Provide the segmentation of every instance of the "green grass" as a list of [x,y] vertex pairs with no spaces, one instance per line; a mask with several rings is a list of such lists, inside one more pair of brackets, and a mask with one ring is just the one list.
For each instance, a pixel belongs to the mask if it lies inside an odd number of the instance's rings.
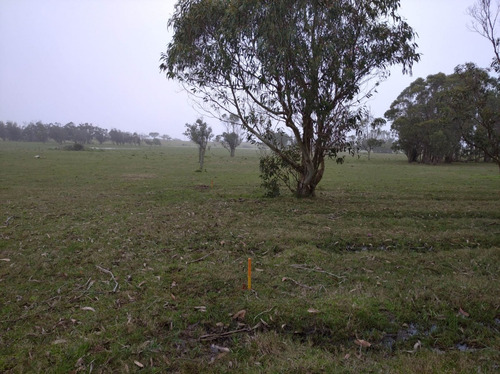
[[[263,198],[258,175],[258,150],[239,148],[233,160],[224,149],[214,148],[206,154],[206,171],[196,172],[197,149],[188,146],[123,148],[115,150],[74,152],[60,150],[53,144],[0,143],[0,372],[151,372],[390,373],[495,373],[500,368],[500,175],[493,164],[409,165],[402,156],[373,155],[372,160],[348,158],[343,166],[329,163],[315,199]],[[253,291],[245,290],[247,258],[253,258]],[[354,343],[359,338],[372,344],[364,349]],[[244,320],[234,320],[232,316],[245,308]],[[231,349],[228,353],[217,351],[211,344]],[[413,351],[418,340],[422,347]]]

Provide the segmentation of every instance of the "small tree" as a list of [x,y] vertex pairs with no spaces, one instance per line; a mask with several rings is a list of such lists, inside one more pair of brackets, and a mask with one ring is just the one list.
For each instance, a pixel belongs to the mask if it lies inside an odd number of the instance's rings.
[[370,160],[371,153],[373,149],[382,146],[384,143],[384,141],[381,137],[381,128],[386,124],[386,120],[382,118],[373,118],[369,112],[361,122],[361,126],[359,130],[359,136],[357,140],[357,146],[362,149],[368,151],[368,159]]
[[203,170],[204,160],[207,144],[211,140],[213,136],[212,132],[212,128],[207,125],[200,117],[194,124],[185,124],[186,130],[183,134],[189,138],[193,142],[197,144],[199,148],[199,157],[200,171]]
[[159,133],[157,132],[150,132],[149,135],[151,138],[156,139],[159,135]]
[[370,161],[370,155],[374,148],[379,147],[383,145],[383,141],[380,139],[375,138],[371,137],[366,140],[366,148],[368,152],[368,158]]
[[232,114],[228,117],[225,113],[222,117],[223,122],[225,126],[226,130],[222,135],[218,135],[216,139],[221,143],[223,147],[227,149],[230,153],[230,157],[234,157],[236,148],[240,145],[243,139],[242,134],[243,136],[241,127],[239,123],[239,117]]

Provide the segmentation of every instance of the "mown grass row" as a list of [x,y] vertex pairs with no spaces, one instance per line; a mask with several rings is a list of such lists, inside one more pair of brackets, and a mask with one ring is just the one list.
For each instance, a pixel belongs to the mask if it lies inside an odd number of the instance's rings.
[[[174,372],[464,372],[496,372],[500,364],[499,310],[500,236],[500,178],[494,165],[409,166],[400,156],[350,159],[343,165],[329,165],[317,198],[300,200],[286,196],[276,199],[263,199],[258,176],[258,150],[241,150],[233,160],[222,149],[213,149],[207,157],[206,172],[196,172],[196,149],[185,147],[140,148],[103,151],[63,152],[50,145],[19,145],[4,142],[0,147],[1,188],[0,293],[0,371],[15,372],[123,371]],[[253,258],[253,291],[246,290],[247,258]],[[358,345],[362,341],[371,343],[370,348]],[[234,315],[244,309],[244,317]]]

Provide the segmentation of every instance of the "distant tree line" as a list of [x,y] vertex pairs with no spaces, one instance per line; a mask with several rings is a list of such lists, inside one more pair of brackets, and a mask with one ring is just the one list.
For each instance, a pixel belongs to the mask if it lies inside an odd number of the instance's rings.
[[[493,53],[490,69],[482,69],[472,63],[456,66],[454,74],[448,75],[441,73],[417,79],[399,95],[384,116],[392,123],[391,129],[399,136],[394,148],[404,151],[409,162],[438,163],[443,161],[450,162],[463,159],[493,161],[500,167],[500,38],[498,32],[500,25],[500,1],[476,0],[474,4],[467,10],[472,19],[472,29],[490,42]],[[491,75],[492,70],[497,76]]]
[[[0,121],[0,139],[5,141],[45,142],[52,140],[60,144],[67,142],[72,142],[84,145],[95,143],[102,144],[107,141],[120,145],[130,144],[131,145],[139,145],[143,142],[149,145],[162,145],[158,137],[160,133],[150,133],[149,136],[153,139],[149,139],[136,133],[125,132],[116,129],[108,130],[88,123],[84,123],[77,125],[72,122],[70,122],[65,125],[58,123],[45,124],[40,121],[36,122],[31,122],[23,126],[19,126],[16,122],[8,121],[6,122]],[[162,135],[163,140],[171,140],[171,137],[167,135]]]
[[496,162],[500,166],[500,81],[486,70],[469,63],[464,65],[457,66],[453,74],[447,75],[441,73],[429,76],[425,79],[419,77],[404,90],[391,105],[385,116],[392,123],[391,127],[398,138],[393,147],[405,153],[409,162],[435,163],[465,160],[480,160]]

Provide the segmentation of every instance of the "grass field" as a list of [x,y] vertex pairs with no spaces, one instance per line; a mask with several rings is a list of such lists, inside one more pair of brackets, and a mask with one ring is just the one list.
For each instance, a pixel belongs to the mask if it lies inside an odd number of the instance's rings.
[[[263,198],[258,169],[259,151],[239,148],[233,160],[225,150],[214,148],[206,155],[206,171],[196,172],[197,150],[188,146],[106,150],[61,151],[53,144],[0,143],[0,372],[67,372],[302,373],[497,373],[500,369],[500,176],[494,164],[409,165],[403,156],[385,155],[347,159],[343,166],[330,162],[315,199]],[[252,291],[247,290],[247,258],[253,259]]]

